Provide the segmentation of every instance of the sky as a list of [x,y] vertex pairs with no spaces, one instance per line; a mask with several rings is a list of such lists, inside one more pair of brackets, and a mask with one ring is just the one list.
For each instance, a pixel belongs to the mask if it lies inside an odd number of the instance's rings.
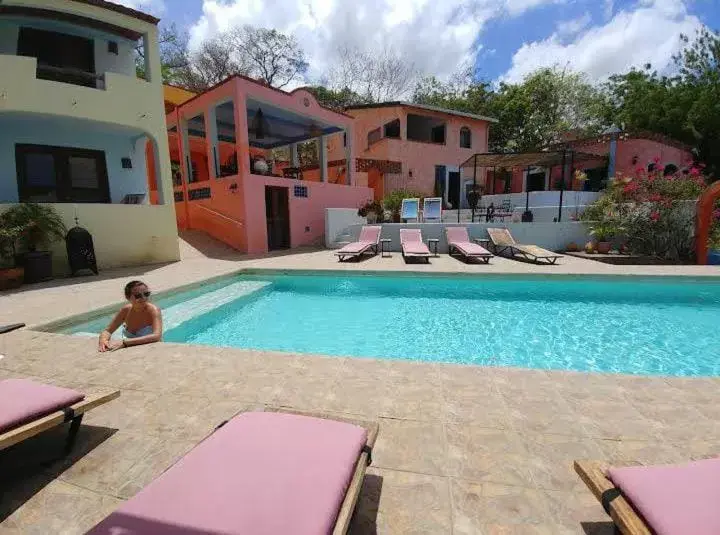
[[527,74],[542,66],[561,66],[586,73],[590,81],[602,81],[609,75],[649,63],[660,71],[670,68],[673,54],[680,48],[680,33],[691,34],[704,25],[714,30],[720,30],[720,0],[307,0],[114,0],[159,16],[162,24],[174,22],[189,33],[191,49],[206,37],[235,25],[252,24],[294,34],[303,48],[310,64],[306,82],[320,81],[341,46],[370,50],[390,49],[421,72],[447,79],[464,65],[475,65],[479,77],[488,81],[519,82]]

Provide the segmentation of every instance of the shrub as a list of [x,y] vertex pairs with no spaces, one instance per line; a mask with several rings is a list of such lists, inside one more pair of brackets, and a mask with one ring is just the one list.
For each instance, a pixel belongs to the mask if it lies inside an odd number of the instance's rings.
[[581,218],[597,238],[603,237],[622,236],[631,253],[654,256],[668,260],[689,259],[694,249],[694,201],[698,198],[706,184],[699,168],[694,167],[687,172],[664,176],[662,171],[665,167],[656,160],[657,171],[646,171],[639,167],[634,175],[615,179],[598,200],[586,209]]
[[366,217],[370,213],[375,213],[381,220],[384,213],[383,206],[377,201],[368,201],[358,209],[358,216],[362,217]]

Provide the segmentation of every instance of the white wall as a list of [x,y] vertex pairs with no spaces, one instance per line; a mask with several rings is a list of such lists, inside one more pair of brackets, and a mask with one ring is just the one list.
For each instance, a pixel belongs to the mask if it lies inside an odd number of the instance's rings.
[[[0,54],[16,55],[19,30],[21,26],[59,32],[93,39],[95,55],[95,69],[97,73],[113,72],[130,76],[135,76],[134,48],[136,43],[122,37],[89,28],[70,24],[65,22],[39,19],[26,19],[13,17],[12,19],[0,20]],[[114,41],[118,43],[118,55],[108,53],[108,41]]]
[[[91,233],[99,269],[174,261],[179,260],[179,248],[174,210],[172,205],[120,205],[95,204],[51,204],[60,215],[68,230],[75,225],[74,217],[78,217],[80,225]],[[51,248],[53,255],[53,270],[56,276],[64,276],[69,274],[65,241],[53,243]],[[12,206],[0,204],[0,212]]]
[[327,208],[325,211],[325,241],[326,247],[332,247],[346,230],[353,225],[362,225],[367,220],[357,215],[357,209],[339,208]]
[[[518,243],[533,244],[554,251],[563,251],[569,243],[574,242],[581,246],[591,240],[587,229],[583,224],[574,222],[562,222],[560,223],[535,223],[531,224],[523,223],[469,223],[461,225],[467,228],[471,239],[478,238],[488,238],[486,228],[508,228]],[[380,237],[392,239],[389,251],[400,251],[399,232],[400,228],[419,228],[422,232],[423,240],[434,239],[439,239],[438,252],[447,253],[447,245],[444,228],[452,226],[459,226],[448,223],[438,224],[407,224],[385,223]],[[356,240],[359,235],[362,224],[346,227],[346,232]],[[333,244],[328,247],[338,246]]]
[[[114,203],[121,202],[126,194],[148,192],[144,136],[138,140],[140,133],[117,127],[113,130],[108,126],[96,123],[60,118],[47,118],[0,113],[0,202],[18,202],[17,175],[15,157],[15,143],[24,143],[62,146],[105,151],[111,199]],[[125,157],[131,158],[133,169],[123,169],[120,160]]]

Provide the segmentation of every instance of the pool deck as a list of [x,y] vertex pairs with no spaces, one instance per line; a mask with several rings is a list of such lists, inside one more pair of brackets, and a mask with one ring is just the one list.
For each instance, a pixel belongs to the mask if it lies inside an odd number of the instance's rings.
[[[468,366],[287,354],[162,343],[98,355],[95,340],[26,330],[0,335],[0,378],[29,377],[90,392],[111,387],[123,390],[120,398],[86,415],[75,450],[68,459],[43,464],[60,450],[63,430],[50,431],[0,455],[3,497],[0,507],[0,533],[82,533],[160,474],[225,419],[238,412],[271,405],[380,419],[380,434],[350,533],[507,534],[612,534],[608,518],[572,470],[572,459],[587,458],[666,463],[720,454],[720,378],[666,378]],[[157,292],[247,268],[434,272],[718,276],[720,268],[708,266],[615,266],[565,257],[559,266],[542,267],[496,258],[490,266],[465,264],[445,256],[431,259],[431,265],[404,265],[399,254],[339,265],[329,251],[308,251],[253,259],[232,255],[189,254],[179,263],[106,272],[100,277],[49,282],[0,295],[0,324],[21,321],[36,325],[118,302],[122,285],[130,278],[142,278]]]

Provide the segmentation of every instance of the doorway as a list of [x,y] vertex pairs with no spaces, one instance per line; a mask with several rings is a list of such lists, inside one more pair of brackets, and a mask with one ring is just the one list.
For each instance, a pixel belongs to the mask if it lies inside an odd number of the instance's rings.
[[265,186],[265,200],[268,250],[286,249],[290,247],[290,228],[288,188],[275,186]]
[[448,174],[448,201],[452,208],[453,209],[459,209],[461,204],[460,195],[460,172],[454,171],[449,171]]
[[537,191],[545,191],[545,172],[535,172],[527,175],[526,187],[526,191],[530,192]]

